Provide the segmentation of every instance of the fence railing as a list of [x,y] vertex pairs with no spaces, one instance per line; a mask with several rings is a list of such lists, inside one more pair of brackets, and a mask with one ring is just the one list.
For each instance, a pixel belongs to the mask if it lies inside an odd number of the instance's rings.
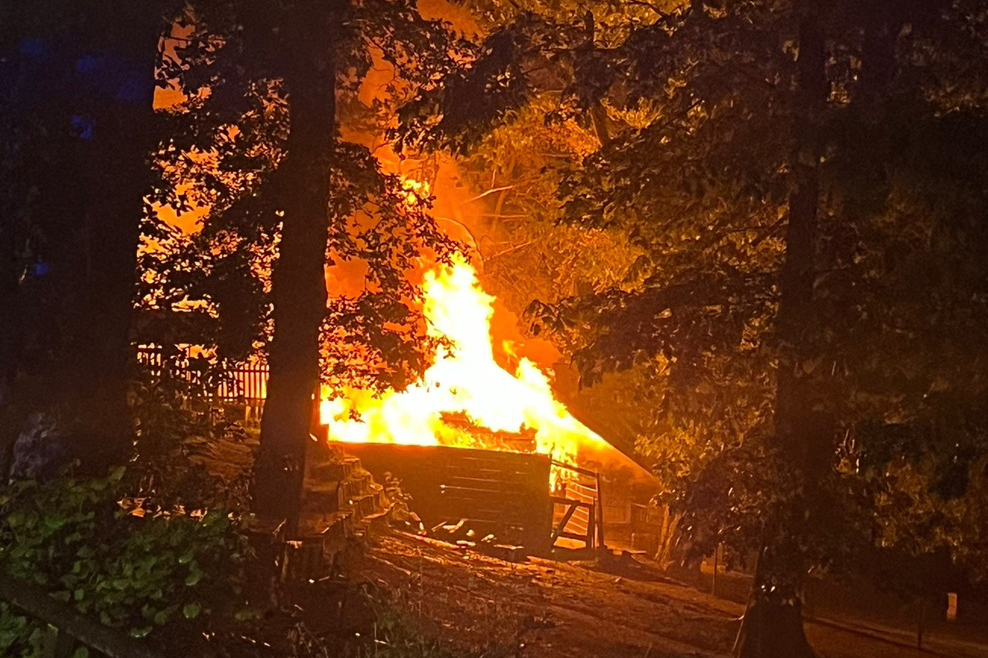
[[583,542],[586,549],[605,548],[603,518],[603,508],[599,473],[552,459],[552,468],[574,472],[577,477],[563,480],[561,495],[550,496],[554,509],[554,526],[551,538],[551,545],[555,546],[560,537]]
[[245,424],[252,425],[259,423],[266,394],[268,367],[263,363],[241,363],[225,369],[221,374],[210,379],[209,373],[193,365],[197,362],[190,349],[175,348],[173,352],[167,352],[161,345],[138,345],[135,350],[138,364],[147,370],[151,376],[159,378],[167,375],[203,390],[209,399],[217,404],[240,405],[244,406]]

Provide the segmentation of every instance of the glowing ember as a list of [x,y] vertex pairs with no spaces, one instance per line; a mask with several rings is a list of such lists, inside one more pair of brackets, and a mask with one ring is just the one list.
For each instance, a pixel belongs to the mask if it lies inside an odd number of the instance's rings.
[[[430,335],[450,341],[453,349],[442,349],[420,381],[401,392],[390,391],[377,398],[367,391],[348,391],[346,396],[321,402],[321,422],[328,426],[329,438],[346,442],[369,442],[472,447],[505,449],[503,445],[489,445],[491,434],[534,432],[535,450],[573,464],[581,448],[600,449],[608,446],[601,438],[569,414],[565,406],[554,398],[547,375],[528,359],[521,358],[513,375],[495,362],[490,330],[494,299],[480,288],[474,268],[460,257],[450,266],[440,266],[426,273],[424,281],[424,311]],[[466,423],[449,423],[450,417],[465,417]],[[470,424],[485,431],[471,432]]]

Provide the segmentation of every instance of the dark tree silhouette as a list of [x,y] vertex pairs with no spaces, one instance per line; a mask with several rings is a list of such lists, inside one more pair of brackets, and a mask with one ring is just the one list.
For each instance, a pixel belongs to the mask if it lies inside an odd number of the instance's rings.
[[142,2],[81,2],[67,8],[61,3],[4,3],[0,49],[3,53],[3,158],[2,207],[3,279],[0,301],[3,305],[0,387],[4,437],[2,443],[8,454],[28,415],[40,411],[63,417],[64,448],[93,470],[126,460],[134,434],[127,405],[131,318],[140,220],[151,182],[149,156],[157,136],[153,100],[160,40],[176,2],[146,0]]
[[[372,62],[372,51],[395,68],[397,88],[431,84],[435,76],[456,66],[453,56],[460,46],[442,23],[424,20],[412,2],[332,3],[303,1],[274,3],[213,3],[189,16],[190,33],[178,47],[169,75],[188,97],[172,114],[177,129],[162,151],[163,169],[173,182],[163,190],[159,202],[181,209],[194,202],[209,209],[201,230],[188,236],[151,216],[146,234],[161,247],[145,254],[145,298],[153,308],[169,310],[195,299],[203,304],[182,314],[204,344],[216,347],[221,358],[241,358],[259,349],[270,366],[254,492],[255,511],[267,518],[297,520],[297,507],[319,383],[360,379],[372,385],[402,386],[424,368],[429,350],[414,303],[419,293],[408,275],[422,256],[446,258],[453,247],[427,214],[428,199],[411,204],[399,176],[385,175],[369,149],[339,139],[341,121],[366,132],[375,130],[374,109],[360,105],[355,95]],[[366,264],[368,286],[359,296],[327,299],[326,267],[350,259]]]
[[[979,218],[984,194],[975,181],[986,165],[975,153],[985,134],[985,79],[962,62],[980,59],[986,50],[985,9],[972,3],[823,3],[803,2],[638,3],[625,7],[533,2],[472,2],[491,20],[481,61],[407,108],[406,142],[469,152],[491,131],[524,117],[530,100],[549,107],[548,122],[573,122],[597,134],[598,150],[558,170],[562,222],[598,231],[620,232],[638,253],[625,270],[573,298],[530,306],[535,324],[569,348],[587,384],[620,369],[642,371],[659,393],[653,413],[657,433],[643,442],[654,451],[696,552],[710,551],[720,540],[761,554],[749,609],[736,650],[742,656],[790,656],[810,653],[800,626],[799,592],[810,565],[844,566],[910,522],[880,502],[902,482],[890,474],[902,467],[929,474],[942,457],[961,460],[973,475],[985,450],[983,427],[910,434],[908,466],[893,462],[877,433],[865,425],[924,427],[964,399],[973,412],[986,389],[978,371],[987,337],[972,319],[985,317],[984,280],[978,284],[973,246],[985,244]],[[932,549],[944,527],[927,532],[912,548]],[[946,434],[967,447],[946,449]],[[437,110],[443,119],[413,120]],[[937,489],[938,476],[928,476],[929,491]],[[491,90],[481,102],[474,89]]]

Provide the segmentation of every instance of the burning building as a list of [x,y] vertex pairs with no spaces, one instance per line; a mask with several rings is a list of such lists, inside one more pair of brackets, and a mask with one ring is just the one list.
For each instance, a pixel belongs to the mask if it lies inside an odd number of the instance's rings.
[[341,444],[345,451],[360,457],[365,467],[379,479],[386,473],[396,475],[412,495],[412,505],[427,526],[471,524],[471,537],[497,536],[544,552],[555,544],[601,546],[606,535],[605,522],[610,516],[612,527],[630,524],[630,509],[636,483],[647,481],[646,470],[575,418],[553,392],[549,373],[527,358],[515,356],[512,343],[501,344],[509,369],[497,361],[491,328],[494,298],[483,290],[472,265],[460,256],[450,264],[438,264],[424,274],[424,314],[429,334],[440,346],[433,362],[419,380],[402,391],[325,390],[319,412],[323,438]]

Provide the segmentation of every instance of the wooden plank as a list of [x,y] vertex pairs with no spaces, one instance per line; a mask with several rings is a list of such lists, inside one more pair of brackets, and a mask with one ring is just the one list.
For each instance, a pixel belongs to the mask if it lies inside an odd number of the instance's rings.
[[105,655],[109,658],[160,658],[153,651],[119,631],[107,627],[86,617],[70,606],[52,598],[43,590],[31,584],[0,574],[0,600],[6,601],[34,618],[58,628],[58,634],[60,641],[56,640],[55,651],[69,643],[62,636],[73,638],[80,643]]
[[[594,517],[597,510],[591,507],[588,514],[588,520],[585,535],[587,548],[594,548],[595,530]],[[602,538],[602,533],[598,536]]]
[[593,471],[576,466],[568,463],[551,460],[551,465],[554,467],[572,471],[590,477],[596,477],[597,473]]
[[449,478],[467,477],[501,481],[522,483],[530,480],[533,476],[533,472],[512,471],[496,469],[475,468],[471,468],[464,466],[450,465],[446,470]]
[[602,497],[600,478],[599,472],[595,477],[597,492],[597,499],[596,520],[597,524],[596,533],[596,543],[599,548],[606,549],[604,533],[604,520],[603,516],[604,504]]
[[575,510],[576,510],[576,505],[569,507],[557,527],[553,532],[551,537],[550,544],[554,545],[559,536],[563,533]]
[[515,492],[524,491],[524,482],[476,477],[460,476],[448,477],[445,484],[456,487],[474,487],[482,489],[490,489]]
[[444,485],[440,485],[440,491],[443,495],[447,496],[467,498],[480,498],[489,497],[496,500],[517,500],[520,494],[524,494],[524,491],[508,491],[500,489]]
[[552,527],[552,508],[549,498],[549,458],[543,455],[505,452],[500,453],[483,450],[442,446],[412,446],[389,444],[339,444],[341,449],[360,458],[365,468],[376,475],[389,471],[401,480],[402,489],[411,495],[411,507],[420,516],[427,527],[464,518],[490,518],[491,523],[501,523],[489,530],[500,539],[521,543],[535,553],[548,551]]
[[579,534],[565,531],[560,533],[559,537],[567,538],[581,541],[586,542],[587,540],[587,536],[583,534]]
[[579,500],[556,496],[549,496],[552,503],[563,505],[573,505],[588,508],[594,506],[590,503]]

